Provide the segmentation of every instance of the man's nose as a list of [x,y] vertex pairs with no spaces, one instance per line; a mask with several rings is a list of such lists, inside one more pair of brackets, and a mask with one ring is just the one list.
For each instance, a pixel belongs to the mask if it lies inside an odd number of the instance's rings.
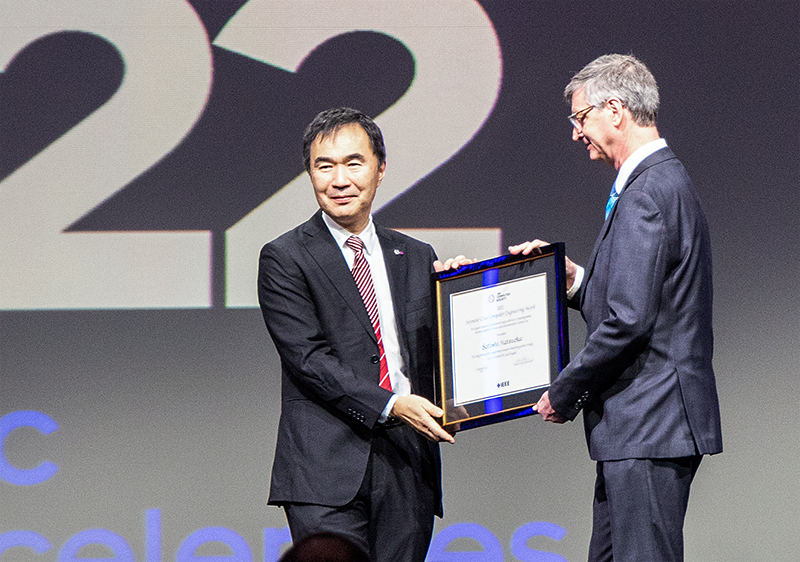
[[333,185],[337,187],[345,187],[349,185],[349,179],[346,167],[344,166],[335,166],[334,170],[333,181]]
[[582,132],[582,128],[577,127],[573,127],[572,136],[573,141],[577,141],[581,139],[583,136]]

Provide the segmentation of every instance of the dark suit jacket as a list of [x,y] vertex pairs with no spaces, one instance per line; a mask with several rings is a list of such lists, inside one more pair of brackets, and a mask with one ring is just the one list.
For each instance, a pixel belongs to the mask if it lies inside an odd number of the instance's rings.
[[[378,386],[380,368],[377,341],[360,294],[340,250],[318,212],[311,219],[262,247],[258,281],[259,300],[266,324],[283,364],[281,410],[269,501],[272,505],[293,502],[340,506],[353,499],[362,482],[378,420],[392,393]],[[434,325],[430,276],[435,255],[431,246],[376,224],[390,285],[405,373],[414,393],[433,400],[434,357],[433,352]],[[438,496],[441,513],[440,461],[438,448],[408,427],[406,431],[385,432],[403,440],[396,445],[405,449],[411,466],[425,477]]]
[[587,324],[586,346],[574,357],[551,387],[550,398],[553,409],[572,420],[582,408],[590,456],[596,460],[678,457],[722,452],[722,443],[719,406],[712,363],[712,280],[711,249],[708,228],[698,197],[685,170],[670,149],[664,148],[649,156],[634,171],[596,241],[581,288],[569,304],[580,309]]

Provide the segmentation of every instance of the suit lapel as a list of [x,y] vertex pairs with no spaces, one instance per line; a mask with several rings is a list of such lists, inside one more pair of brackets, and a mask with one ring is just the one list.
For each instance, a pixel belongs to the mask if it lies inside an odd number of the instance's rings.
[[408,292],[408,279],[407,270],[408,264],[405,244],[394,236],[392,231],[376,224],[376,231],[380,244],[388,277],[398,337],[404,364],[408,365],[407,342],[405,341],[406,303]]
[[[646,158],[635,168],[626,181],[625,186],[619,197],[621,199],[625,194],[630,184],[647,169],[668,159],[675,158],[674,154],[667,146],[655,152]],[[613,221],[619,206],[620,201],[619,198],[605,221],[596,241],[588,262],[585,274],[584,285],[588,282],[592,275],[599,249],[608,232]],[[586,295],[586,290],[582,291],[580,306],[583,307],[583,303]]]
[[321,216],[321,211],[318,211],[310,220],[305,223],[303,245],[322,271],[329,279],[336,290],[351,309],[368,334],[377,341],[372,325],[360,294],[342,253],[329,231]]
[[[585,273],[585,277],[583,283],[583,287],[585,287],[592,275],[594,268],[598,252],[602,242],[605,238],[615,215],[619,201],[619,199],[604,222],[602,229],[597,238],[589,258]],[[582,309],[586,295],[586,291],[582,289],[581,294],[580,308]]]
[[402,331],[405,308],[405,298],[408,293],[407,282],[407,261],[405,255],[405,245],[393,237],[391,231],[376,224],[376,230],[380,243],[392,295],[392,301],[396,318],[398,323],[398,328]]

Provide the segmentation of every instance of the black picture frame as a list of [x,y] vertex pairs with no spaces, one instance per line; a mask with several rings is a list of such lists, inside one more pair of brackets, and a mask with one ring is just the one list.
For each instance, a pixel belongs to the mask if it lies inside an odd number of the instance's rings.
[[[565,259],[564,243],[555,243],[541,248],[541,253],[536,255],[506,255],[472,264],[454,270],[432,274],[436,298],[438,354],[438,372],[435,379],[436,404],[445,411],[442,421],[443,428],[452,433],[534,414],[532,408],[569,361]],[[537,277],[537,286],[544,287],[546,307],[547,372],[538,374],[538,383],[519,391],[506,392],[498,385],[497,393],[464,402],[456,400],[457,384],[453,353],[455,343],[452,327],[453,316],[464,316],[460,310],[455,313],[450,309],[455,296],[480,290],[479,298],[489,301],[502,297],[510,286]],[[495,381],[483,381],[493,388]],[[520,367],[523,378],[525,370]],[[499,292],[492,291],[495,286]]]

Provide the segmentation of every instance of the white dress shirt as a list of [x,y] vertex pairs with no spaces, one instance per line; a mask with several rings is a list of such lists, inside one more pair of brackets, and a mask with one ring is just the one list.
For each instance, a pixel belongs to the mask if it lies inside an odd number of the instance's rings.
[[[382,250],[376,233],[375,226],[370,215],[368,226],[358,236],[364,244],[363,253],[369,266],[377,301],[382,341],[394,395],[388,403],[379,421],[384,422],[394,404],[397,396],[406,396],[410,394],[410,382],[403,372],[403,362],[400,349],[390,287]],[[324,211],[322,217],[331,234],[342,252],[347,264],[348,269],[352,270],[355,257],[354,251],[346,245],[347,239],[354,235],[334,222]]]
[[660,138],[644,145],[639,148],[624,161],[618,172],[614,187],[618,195],[620,196],[632,172],[642,161],[655,152],[667,146],[666,139]]

